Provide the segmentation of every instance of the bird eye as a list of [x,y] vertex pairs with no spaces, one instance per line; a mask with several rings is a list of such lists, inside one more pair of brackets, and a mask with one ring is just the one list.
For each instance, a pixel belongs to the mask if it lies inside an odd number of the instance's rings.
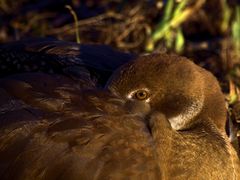
[[144,100],[148,98],[149,97],[149,93],[145,90],[139,90],[135,92],[134,97],[139,100]]

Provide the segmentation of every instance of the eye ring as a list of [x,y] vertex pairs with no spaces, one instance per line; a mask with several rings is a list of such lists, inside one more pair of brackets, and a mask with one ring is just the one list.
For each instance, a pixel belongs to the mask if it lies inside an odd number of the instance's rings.
[[149,96],[149,95],[148,91],[144,90],[139,90],[134,93],[134,98],[138,99],[139,100],[146,100]]

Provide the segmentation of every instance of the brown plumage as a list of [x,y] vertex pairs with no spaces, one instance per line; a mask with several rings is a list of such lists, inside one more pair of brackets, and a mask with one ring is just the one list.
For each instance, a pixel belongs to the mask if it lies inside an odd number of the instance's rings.
[[31,77],[24,75],[13,76],[0,81],[1,85],[1,94],[5,93],[5,97],[1,99],[0,107],[11,105],[0,113],[1,124],[0,135],[0,179],[112,179],[124,179],[128,177],[132,179],[161,179],[161,171],[159,166],[151,137],[143,118],[130,112],[125,108],[124,101],[118,98],[106,91],[100,90],[82,90],[70,81],[66,81],[66,77],[52,76],[40,73],[31,73]]
[[[174,55],[163,55],[151,55],[143,56],[119,69],[109,81],[107,86],[112,92],[133,103],[139,101],[149,105],[151,110],[148,116],[149,128],[156,145],[156,149],[161,167],[163,179],[239,179],[239,160],[225,133],[226,113],[224,98],[217,81],[213,75],[185,58]],[[136,94],[140,92],[145,93],[144,97],[141,101]]]
[[115,72],[108,82],[105,89],[99,90],[86,77],[78,84],[72,79],[62,74],[26,73],[5,77],[0,80],[0,117],[1,121],[0,136],[0,179],[135,179],[237,179],[238,161],[236,154],[230,145],[224,131],[226,115],[223,96],[216,80],[211,74],[186,59],[175,56],[162,54],[143,56],[134,61],[127,64]]

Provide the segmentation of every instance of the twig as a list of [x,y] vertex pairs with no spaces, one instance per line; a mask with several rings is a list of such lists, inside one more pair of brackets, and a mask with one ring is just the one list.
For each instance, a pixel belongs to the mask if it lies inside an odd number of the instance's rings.
[[68,5],[64,6],[68,9],[69,9],[69,10],[72,15],[74,19],[75,24],[76,36],[77,43],[81,43],[80,42],[79,27],[78,29],[79,25],[78,24],[78,19],[76,14],[70,5]]

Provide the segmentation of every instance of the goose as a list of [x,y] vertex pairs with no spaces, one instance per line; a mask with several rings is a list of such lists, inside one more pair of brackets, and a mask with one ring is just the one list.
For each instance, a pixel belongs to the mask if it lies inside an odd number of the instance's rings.
[[[85,66],[72,73],[72,66],[70,71],[57,71],[47,72],[43,69],[39,72],[29,71],[25,67],[15,74],[9,73],[0,79],[0,179],[151,179],[239,179],[239,160],[225,133],[226,113],[223,95],[217,81],[211,73],[196,65],[186,58],[175,55],[157,54],[136,57],[134,60],[126,60],[123,66],[112,69],[113,73],[107,82],[104,88],[99,87],[91,78],[91,72]],[[102,64],[98,62],[96,66],[102,71]],[[53,64],[48,65],[55,68]]]

